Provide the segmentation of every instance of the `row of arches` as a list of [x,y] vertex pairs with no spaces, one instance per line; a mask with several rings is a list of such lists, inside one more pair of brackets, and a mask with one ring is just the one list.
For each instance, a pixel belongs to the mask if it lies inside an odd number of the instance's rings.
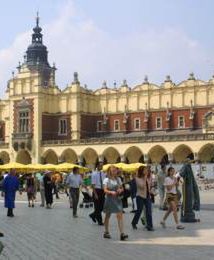
[[214,144],[207,144],[201,148],[198,154],[194,154],[194,153],[190,147],[186,145],[181,145],[175,148],[172,154],[168,154],[166,150],[162,146],[158,145],[154,146],[149,150],[148,154],[143,153],[137,146],[133,146],[128,148],[122,156],[115,147],[109,147],[105,149],[101,156],[93,148],[89,148],[85,149],[79,158],[75,151],[69,148],[63,151],[58,160],[57,154],[52,150],[47,150],[44,155],[45,163],[57,163],[57,161],[64,161],[73,163],[81,161],[85,164],[96,164],[96,161],[101,160],[105,163],[114,163],[122,161],[129,163],[140,162],[160,163],[162,162],[169,163],[167,162],[181,163],[187,158],[200,160],[202,162],[214,162]]
[[[96,165],[97,161],[102,161],[105,163],[114,163],[122,161],[129,163],[139,162],[160,163],[169,163],[167,162],[179,163],[183,162],[187,157],[191,159],[197,159],[203,162],[214,162],[214,144],[205,144],[196,155],[189,146],[184,144],[177,146],[171,154],[167,153],[166,149],[162,145],[157,145],[151,148],[148,153],[144,153],[139,147],[135,146],[130,147],[122,154],[114,147],[108,147],[100,154],[94,149],[90,147],[86,148],[80,155],[76,153],[74,149],[70,148],[65,149],[59,156],[53,149],[49,149],[42,154],[41,159],[41,163],[48,163],[57,164],[61,162],[78,163],[85,165],[91,166]],[[17,153],[16,162],[27,164],[32,162],[31,156],[27,150],[22,150]],[[3,150],[0,154],[0,162],[4,164],[9,162],[10,158],[8,153]]]

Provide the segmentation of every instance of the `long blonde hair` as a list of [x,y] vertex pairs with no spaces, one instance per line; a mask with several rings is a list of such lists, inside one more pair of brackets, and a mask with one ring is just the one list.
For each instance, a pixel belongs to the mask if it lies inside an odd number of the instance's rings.
[[110,166],[109,167],[107,171],[107,177],[111,179],[113,178],[113,171],[114,169],[117,170],[119,169],[113,165],[112,165]]

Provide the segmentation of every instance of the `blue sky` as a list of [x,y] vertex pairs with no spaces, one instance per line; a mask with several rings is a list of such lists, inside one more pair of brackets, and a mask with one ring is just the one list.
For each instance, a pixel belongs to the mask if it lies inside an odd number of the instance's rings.
[[0,50],[0,93],[4,92],[8,79],[29,45],[32,27],[34,26],[36,11],[39,10],[43,29],[44,41],[49,51],[49,61],[57,63],[57,83],[62,89],[72,81],[72,73],[78,70],[81,83],[86,84],[92,89],[97,89],[102,85],[102,81],[106,80],[109,87],[113,86],[114,79],[120,85],[123,79],[127,79],[129,85],[133,86],[142,82],[146,74],[150,81],[159,84],[163,82],[166,75],[170,74],[176,84],[187,78],[189,73],[193,71],[198,78],[209,80],[214,72],[214,18],[213,14],[214,6],[214,1],[210,0],[89,0],[15,0],[2,1],[0,20],[1,25]]

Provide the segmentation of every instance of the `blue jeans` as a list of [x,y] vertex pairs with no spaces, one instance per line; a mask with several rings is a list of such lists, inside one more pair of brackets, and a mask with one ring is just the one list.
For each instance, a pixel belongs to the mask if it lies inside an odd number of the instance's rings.
[[143,198],[139,196],[136,197],[137,206],[137,210],[132,221],[132,225],[137,225],[143,210],[144,205],[146,210],[146,215],[147,227],[148,229],[153,228],[152,214],[151,203],[151,199],[149,198]]

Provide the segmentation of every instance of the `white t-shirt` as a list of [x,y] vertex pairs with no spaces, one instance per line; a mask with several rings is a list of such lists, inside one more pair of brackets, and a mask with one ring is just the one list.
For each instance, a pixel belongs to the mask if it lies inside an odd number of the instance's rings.
[[[164,186],[173,185],[175,183],[175,179],[173,177],[173,179],[169,177],[166,177],[165,179]],[[177,194],[176,187],[177,186],[173,186],[170,190],[166,190],[166,193],[170,193]]]
[[122,183],[120,178],[119,178],[112,180],[114,179],[105,178],[103,182],[103,185],[107,185],[108,183],[114,186],[118,185],[118,183],[121,187]]

